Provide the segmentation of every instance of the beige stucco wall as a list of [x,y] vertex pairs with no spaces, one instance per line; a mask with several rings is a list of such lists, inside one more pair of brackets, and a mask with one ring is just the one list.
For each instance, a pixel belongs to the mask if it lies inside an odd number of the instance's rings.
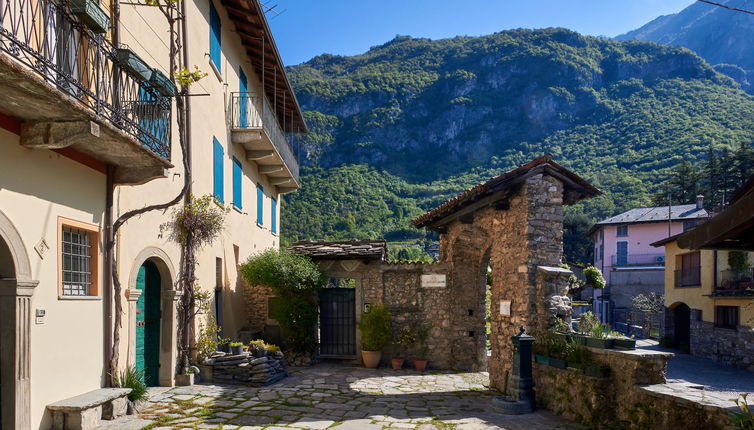
[[[676,242],[671,242],[665,245],[666,257],[665,284],[665,306],[671,308],[681,303],[685,303],[692,309],[698,309],[702,311],[702,320],[709,322],[714,322],[715,315],[714,306],[740,306],[740,324],[749,324],[754,317],[754,309],[751,299],[714,298],[708,296],[713,292],[715,275],[714,270],[716,257],[717,263],[718,280],[721,272],[729,270],[728,262],[728,251],[701,250],[701,285],[694,287],[675,288],[675,271],[680,267],[680,256],[693,251],[679,248]],[[749,262],[754,261],[753,254],[749,252]]]
[[[74,300],[58,298],[58,217],[64,217],[78,221],[101,226],[104,212],[105,175],[57,153],[49,150],[29,150],[20,146],[18,136],[0,128],[0,209],[11,221],[22,237],[31,263],[32,278],[39,281],[31,301],[33,309],[45,309],[44,324],[31,324],[31,428],[49,428],[51,424],[43,409],[47,404],[100,387],[103,380],[103,311],[101,299]],[[45,239],[50,248],[42,259],[33,249],[41,239]]]

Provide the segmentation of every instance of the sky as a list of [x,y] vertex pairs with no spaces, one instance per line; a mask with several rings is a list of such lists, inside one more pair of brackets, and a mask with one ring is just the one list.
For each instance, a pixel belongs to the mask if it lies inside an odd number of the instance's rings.
[[525,28],[564,27],[588,35],[613,37],[639,27],[659,16],[677,12],[694,2],[693,0],[417,0],[262,0],[281,14],[268,13],[268,18],[279,50],[286,65],[300,64],[320,54],[353,55],[365,52],[372,46],[380,45],[399,35],[437,39],[460,35],[473,36],[484,35],[508,29]]

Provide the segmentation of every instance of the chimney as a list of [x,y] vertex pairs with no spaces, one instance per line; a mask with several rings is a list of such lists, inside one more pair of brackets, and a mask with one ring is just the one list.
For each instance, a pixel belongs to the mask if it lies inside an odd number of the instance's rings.
[[699,210],[703,209],[704,196],[702,195],[697,195],[696,198],[696,206],[697,210]]

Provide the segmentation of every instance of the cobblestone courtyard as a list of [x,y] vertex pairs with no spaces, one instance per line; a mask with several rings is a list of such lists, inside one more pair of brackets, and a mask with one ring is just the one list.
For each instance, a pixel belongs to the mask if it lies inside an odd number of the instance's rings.
[[520,416],[506,416],[495,413],[491,408],[491,400],[496,393],[487,390],[488,377],[486,373],[462,373],[395,371],[388,369],[369,370],[364,368],[329,364],[320,364],[311,368],[291,370],[292,376],[273,386],[260,388],[238,386],[200,385],[185,387],[151,389],[149,401],[139,407],[141,414],[104,425],[101,430],[120,429],[239,429],[246,430],[268,428],[326,429],[324,428],[363,430],[390,428],[413,429],[573,429],[577,426],[546,411]]

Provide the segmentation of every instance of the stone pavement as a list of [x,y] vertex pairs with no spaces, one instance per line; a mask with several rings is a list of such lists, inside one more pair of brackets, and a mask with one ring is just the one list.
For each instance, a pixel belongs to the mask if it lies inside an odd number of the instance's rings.
[[488,373],[416,372],[407,370],[373,369],[324,363],[308,368],[292,369],[290,377],[273,386],[258,388],[233,385],[196,385],[191,387],[157,388],[150,389],[150,400],[140,406],[141,415],[110,423],[98,430],[175,429],[197,429],[248,430],[265,428],[273,430],[287,428],[307,429],[374,430],[387,428],[414,429],[498,429],[519,430],[542,429],[575,429],[581,427],[545,411],[519,416],[506,416],[495,413],[491,408],[491,400],[497,393],[487,389]]

